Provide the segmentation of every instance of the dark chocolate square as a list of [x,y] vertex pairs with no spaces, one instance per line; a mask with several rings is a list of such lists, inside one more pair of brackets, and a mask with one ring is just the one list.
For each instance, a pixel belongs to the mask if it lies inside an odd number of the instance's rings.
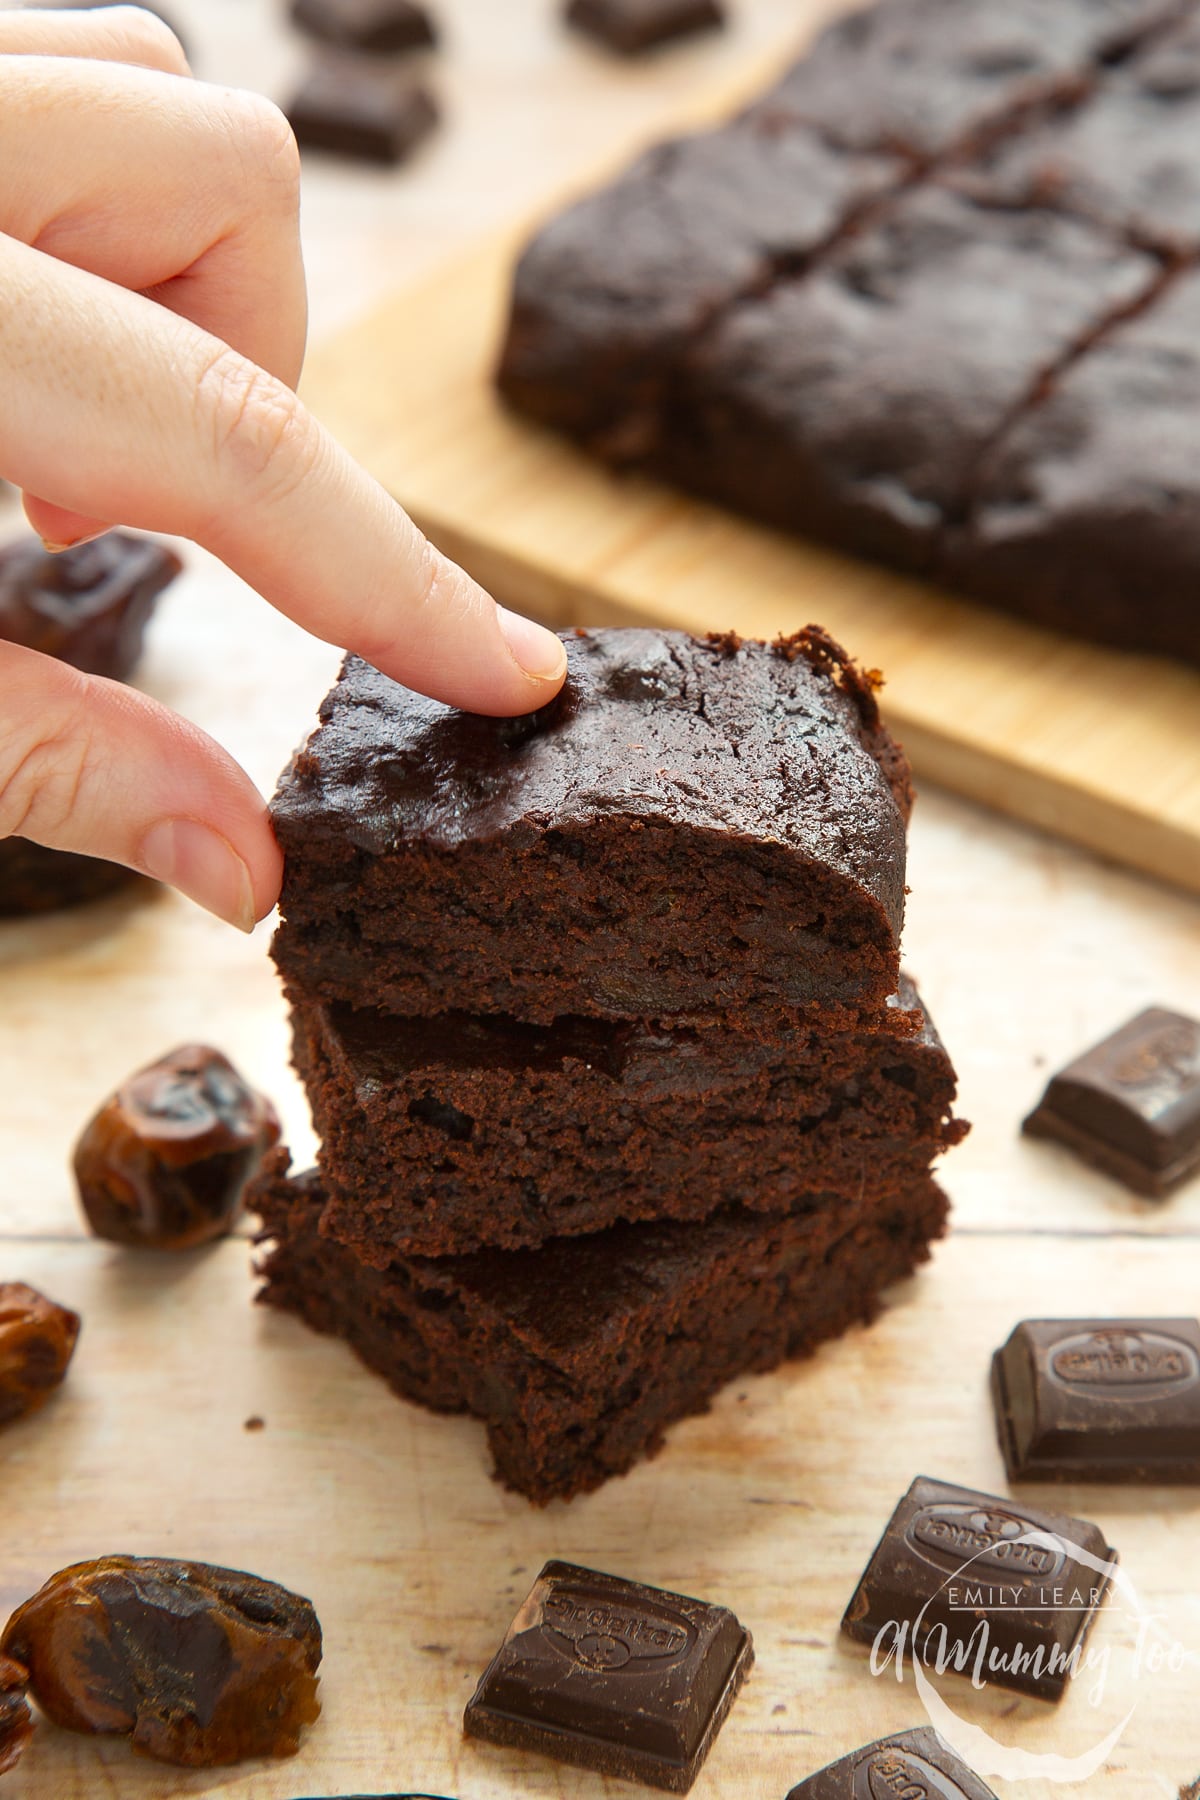
[[369,63],[349,55],[333,53],[316,62],[286,112],[300,146],[330,151],[367,161],[395,165],[406,159],[435,126],[439,117],[436,103],[427,88],[402,69]]
[[788,1795],[786,1800],[906,1800],[997,1800],[992,1790],[945,1745],[934,1730],[924,1726],[892,1735],[859,1748],[799,1783]]
[[568,24],[586,32],[612,50],[629,56],[702,30],[718,28],[725,24],[725,14],[719,0],[570,0],[564,16]]
[[927,1670],[956,1672],[1048,1700],[1060,1700],[1078,1660],[1085,1635],[1109,1585],[1115,1556],[1096,1524],[919,1476],[895,1509],[841,1621],[845,1635],[908,1659],[916,1650]]
[[1025,1321],[1017,1326],[993,1359],[992,1384],[1000,1442],[1010,1480],[1098,1480],[1124,1482],[1200,1482],[1200,1324],[1194,1319],[1093,1319]]
[[494,1742],[539,1752],[603,1773],[682,1793],[689,1789],[754,1658],[750,1635],[727,1609],[563,1562],[547,1562],[465,1710],[466,1733]]
[[437,40],[436,28],[428,11],[413,0],[292,0],[291,17],[294,24],[312,36],[340,47],[376,53],[394,54],[433,46]]
[[1053,1076],[1042,1099],[1022,1127],[1026,1134],[1054,1139],[1074,1150],[1080,1157],[1139,1192],[1154,1197],[1162,1196],[1200,1169],[1200,1021],[1160,1007],[1150,1007]]

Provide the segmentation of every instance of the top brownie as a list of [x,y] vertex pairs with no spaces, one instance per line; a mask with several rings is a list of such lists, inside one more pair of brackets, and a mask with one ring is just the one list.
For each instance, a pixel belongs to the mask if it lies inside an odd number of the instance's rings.
[[458,1009],[542,1022],[565,1015],[659,1018],[759,1015],[815,1006],[857,1010],[882,1005],[897,985],[910,785],[904,756],[880,722],[871,684],[816,627],[771,645],[640,629],[567,634],[568,678],[558,699],[522,719],[479,718],[415,695],[351,657],[321,709],[321,725],[284,774],[272,810],[286,865],[275,958],[293,995],[418,1016]]

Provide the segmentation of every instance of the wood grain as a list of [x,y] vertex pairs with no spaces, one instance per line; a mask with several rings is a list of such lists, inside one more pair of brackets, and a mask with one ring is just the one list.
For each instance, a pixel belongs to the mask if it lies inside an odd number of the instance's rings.
[[[0,1614],[74,1557],[120,1548],[212,1557],[277,1576],[315,1597],[327,1632],[323,1715],[296,1762],[192,1775],[136,1761],[123,1746],[44,1732],[20,1770],[0,1782],[2,1800],[158,1800],[202,1793],[251,1800],[418,1790],[470,1800],[619,1800],[637,1789],[462,1743],[461,1706],[538,1565],[559,1554],[731,1603],[755,1631],[760,1660],[695,1791],[696,1800],[780,1800],[798,1776],[863,1740],[922,1719],[911,1684],[878,1683],[836,1637],[836,1621],[890,1506],[917,1470],[992,1486],[1003,1480],[983,1385],[988,1354],[1025,1310],[1194,1310],[1200,1282],[1200,1182],[1162,1206],[1142,1201],[1015,1131],[1049,1069],[1149,1000],[1200,1013],[1200,906],[1192,899],[957,800],[925,782],[910,836],[907,955],[957,1062],[973,1134],[946,1166],[957,1232],[872,1332],[855,1332],[810,1363],[728,1389],[710,1414],[677,1428],[659,1459],[589,1500],[537,1514],[489,1481],[481,1428],[394,1402],[343,1348],[250,1305],[249,1248],[238,1241],[171,1265],[121,1256],[82,1236],[67,1165],[71,1139],[102,1095],[137,1063],[195,1035],[221,1044],[280,1105],[298,1155],[311,1143],[303,1097],[288,1069],[283,1007],[266,953],[269,925],[244,939],[171,895],[109,903],[57,918],[0,925],[0,1278],[27,1278],[82,1309],[86,1322],[71,1383],[41,1418],[0,1434]],[[318,334],[539,198],[549,183],[725,83],[784,46],[817,15],[809,0],[738,0],[735,31],[630,72],[547,28],[548,0],[441,0],[449,45],[434,69],[452,125],[420,161],[395,179],[314,159],[305,168],[304,227]],[[339,655],[290,626],[213,559],[189,547],[185,575],[164,601],[138,681],[225,742],[265,791],[313,719]],[[1077,1692],[1055,1714],[1024,1700],[997,1727],[1011,1740],[1065,1752],[1137,1704],[1111,1766],[1086,1789],[1116,1800],[1171,1800],[1200,1767],[1190,1710],[1196,1676],[1130,1685],[1127,1630],[1114,1612],[1095,1641],[1113,1644],[1114,1685],[1096,1710]],[[1105,1524],[1140,1586],[1190,1652],[1198,1647],[1195,1495],[1071,1488],[1065,1503]],[[172,0],[204,76],[258,86],[282,99],[305,54],[276,0]],[[677,521],[676,554],[703,566],[714,524],[693,508],[690,552],[679,502],[647,491],[640,519]],[[615,488],[609,546],[630,554],[625,490]],[[1052,1800],[1059,1787],[994,1780],[1003,1800]],[[394,429],[395,396],[380,391],[381,440]],[[454,467],[456,416],[449,413],[440,454]],[[16,528],[16,506],[0,496],[0,529]]]
[[404,292],[325,346],[309,364],[304,391],[310,404],[442,546],[503,598],[558,624],[660,623],[698,631],[728,628],[767,637],[815,619],[887,677],[887,714],[907,746],[918,774],[1198,892],[1200,883],[1200,673],[1156,660],[1112,653],[1036,629],[889,573],[756,527],[641,478],[613,475],[552,434],[528,425],[500,407],[490,381],[522,229],[492,240],[421,287]]

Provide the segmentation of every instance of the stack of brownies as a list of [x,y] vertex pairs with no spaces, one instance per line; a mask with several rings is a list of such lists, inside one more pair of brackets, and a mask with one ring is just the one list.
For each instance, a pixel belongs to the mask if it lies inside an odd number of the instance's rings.
[[591,1488],[656,1447],[670,1421],[701,1408],[728,1378],[800,1354],[876,1310],[881,1288],[912,1271],[944,1227],[947,1206],[929,1165],[965,1128],[951,1119],[954,1071],[898,961],[910,787],[905,758],[880,722],[871,684],[818,629],[770,645],[646,630],[583,631],[566,637],[570,673],[560,698],[531,717],[497,721],[417,697],[352,657],[322,707],[320,726],[283,776],[273,812],[287,867],[275,954],[290,1002],[296,1056],[322,1144],[317,1171],[289,1177],[286,1151],[275,1152],[253,1196],[271,1241],[263,1298],[348,1341],[399,1393],[442,1411],[469,1411],[486,1422],[500,1478],[537,1502]]

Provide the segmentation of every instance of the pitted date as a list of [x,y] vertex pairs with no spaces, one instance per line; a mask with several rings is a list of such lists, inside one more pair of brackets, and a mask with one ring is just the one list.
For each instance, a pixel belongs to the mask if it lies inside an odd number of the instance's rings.
[[92,1118],[75,1147],[74,1170],[85,1215],[94,1234],[123,1245],[175,1250],[189,1249],[226,1233],[236,1220],[245,1187],[267,1149],[279,1141],[281,1125],[270,1101],[250,1089],[226,1057],[210,1047],[190,1045],[178,1049],[128,1078]]
[[0,1427],[40,1408],[63,1381],[73,1353],[81,1325],[79,1315],[61,1306],[25,1284],[0,1282]]
[[0,1638],[0,1651],[27,1667],[29,1692],[52,1722],[72,1731],[128,1735],[135,1750],[162,1761],[190,1767],[219,1766],[254,1757],[292,1755],[298,1750],[301,1730],[319,1716],[317,1669],[321,1659],[321,1630],[311,1602],[276,1584],[245,1573],[204,1564],[117,1555],[63,1569],[13,1615]]
[[0,1776],[15,1767],[27,1744],[32,1733],[32,1719],[25,1697],[28,1678],[27,1669],[4,1656],[0,1656]]

